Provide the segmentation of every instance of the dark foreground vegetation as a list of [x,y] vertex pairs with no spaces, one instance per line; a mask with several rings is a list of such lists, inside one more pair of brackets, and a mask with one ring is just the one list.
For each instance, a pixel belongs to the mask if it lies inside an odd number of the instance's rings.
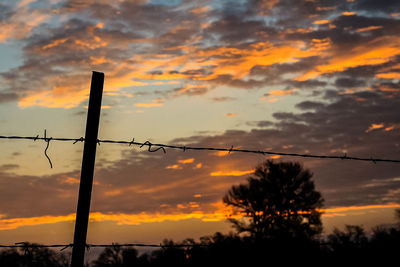
[[[311,172],[304,169],[299,163],[267,161],[257,167],[253,177],[248,178],[247,183],[232,186],[223,199],[225,204],[234,208],[236,212],[241,214],[243,219],[229,219],[236,232],[228,234],[215,233],[214,235],[202,238],[198,241],[187,239],[178,244],[171,240],[164,240],[162,248],[150,252],[140,253],[135,248],[108,247],[103,250],[97,259],[91,262],[90,266],[99,267],[113,266],[117,267],[140,266],[287,266],[295,265],[306,266],[364,266],[398,266],[398,256],[400,252],[400,209],[396,214],[399,220],[399,225],[375,227],[369,234],[360,226],[349,225],[343,230],[337,230],[325,237],[321,237],[322,229],[320,209],[324,203],[320,193],[315,190]],[[70,257],[63,253],[45,248],[27,248],[23,249],[0,249],[0,267],[68,267]],[[176,245],[189,245],[184,247]]]
[[[166,240],[162,243],[167,247],[146,253],[139,253],[135,248],[106,247],[95,261],[91,262],[90,266],[98,267],[159,266],[275,266],[278,261],[282,267],[294,264],[302,266],[333,266],[337,265],[370,266],[374,263],[378,266],[398,266],[398,257],[400,250],[400,229],[396,227],[375,228],[371,234],[367,235],[365,231],[359,226],[348,226],[342,231],[337,230],[326,238],[318,241],[314,240],[285,239],[273,240],[254,240],[248,237],[240,237],[234,234],[225,235],[217,233],[212,236],[202,238],[198,242],[188,239],[180,243],[195,245],[191,247],[185,248],[168,247],[177,243]],[[4,249],[0,251],[0,267],[69,267],[69,256],[58,251],[45,248],[31,248],[26,251],[13,249]]]

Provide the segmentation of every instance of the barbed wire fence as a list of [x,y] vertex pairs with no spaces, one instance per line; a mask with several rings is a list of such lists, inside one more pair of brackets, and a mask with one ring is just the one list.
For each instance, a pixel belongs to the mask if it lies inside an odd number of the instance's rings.
[[[164,153],[167,153],[166,149],[182,150],[183,152],[191,150],[194,151],[215,151],[233,153],[231,152],[248,153],[266,155],[286,156],[293,157],[311,158],[326,159],[333,159],[348,160],[372,162],[376,164],[377,162],[400,163],[400,160],[396,159],[387,159],[371,157],[362,157],[348,156],[347,153],[340,155],[322,155],[299,153],[293,153],[279,152],[267,150],[260,150],[242,149],[234,148],[233,144],[230,148],[206,147],[188,146],[153,143],[149,141],[141,142],[137,142],[134,138],[130,141],[97,139],[98,146],[102,143],[115,144],[125,144],[130,146],[147,147],[149,152],[156,152],[160,150]],[[54,137],[47,137],[47,132],[45,129],[43,138],[38,135],[34,136],[0,136],[0,139],[19,140],[30,140],[35,141],[40,140],[46,143],[44,154],[49,162],[51,169],[53,166],[52,162],[47,152],[51,141],[71,142],[74,144],[85,141],[84,137],[76,138]]]
[[[205,247],[210,245],[202,244],[155,244],[133,243],[113,243],[111,244],[88,244],[87,243],[85,247],[89,250],[91,248],[122,247],[137,247],[158,248],[180,248],[201,247]],[[60,252],[68,248],[72,248],[74,243],[64,244],[55,244],[51,245],[41,244],[37,244],[25,242],[19,242],[12,245],[0,245],[0,248],[20,248],[24,249],[31,248],[60,248]]]

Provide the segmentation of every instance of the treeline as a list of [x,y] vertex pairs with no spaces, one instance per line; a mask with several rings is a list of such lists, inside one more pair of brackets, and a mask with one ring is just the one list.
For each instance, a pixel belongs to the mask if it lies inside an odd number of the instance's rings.
[[[379,263],[379,266],[398,266],[400,249],[400,227],[395,226],[389,227],[375,227],[370,234],[361,227],[348,225],[344,230],[336,230],[325,238],[307,240],[296,238],[264,239],[256,240],[250,236],[244,237],[234,233],[226,234],[216,233],[211,236],[203,237],[198,241],[189,238],[178,244],[191,245],[187,247],[173,247],[179,243],[167,239],[161,244],[165,247],[150,252],[140,253],[134,248],[108,247],[103,250],[96,260],[92,261],[88,266],[97,267],[165,266],[206,266],[210,264],[220,266],[274,266],[278,262],[285,267],[290,264],[313,266],[331,266],[340,264],[360,266],[365,263],[368,267],[373,263]],[[62,252],[46,248],[32,248],[20,249],[6,249],[0,250],[0,266],[9,267],[69,267],[70,256]]]
[[139,254],[136,249],[128,248],[106,248],[101,254],[98,259],[91,263],[93,267],[105,267],[116,266],[120,267],[137,266],[205,266],[209,265],[218,266],[274,266],[278,263],[282,266],[296,265],[307,266],[336,266],[340,264],[359,266],[365,263],[367,267],[374,263],[380,264],[377,266],[398,266],[400,249],[400,227],[377,227],[369,234],[360,226],[347,225],[345,230],[336,230],[325,238],[309,240],[294,238],[264,239],[256,240],[250,237],[241,237],[233,233],[226,235],[217,233],[212,236],[201,238],[198,242],[188,239],[178,244],[187,244],[192,246],[186,248],[174,247],[175,242],[166,239],[163,243],[165,247],[149,253]]

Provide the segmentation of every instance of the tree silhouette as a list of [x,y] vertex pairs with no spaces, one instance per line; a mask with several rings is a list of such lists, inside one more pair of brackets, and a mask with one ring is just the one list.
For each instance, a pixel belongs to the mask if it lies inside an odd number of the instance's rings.
[[232,218],[230,220],[239,233],[246,232],[256,239],[275,238],[305,238],[310,239],[322,231],[322,224],[320,218],[321,213],[317,210],[322,207],[323,201],[321,194],[316,190],[313,181],[311,180],[312,174],[309,170],[305,170],[298,162],[285,162],[275,163],[270,160],[268,160],[256,167],[253,177],[249,177],[246,184],[235,185],[228,191],[222,201],[227,205],[233,207],[235,211],[244,215],[245,219],[240,220]]
[[65,254],[57,252],[48,248],[36,247],[29,247],[29,245],[39,245],[32,243],[27,243],[27,248],[11,249],[0,250],[0,266],[15,267],[65,267],[69,266],[69,259]]
[[116,267],[141,266],[145,266],[147,263],[147,258],[143,257],[138,257],[138,251],[133,248],[128,248],[124,249],[119,246],[109,247],[105,248],[99,256],[98,259],[93,262],[93,267],[102,267],[111,266]]

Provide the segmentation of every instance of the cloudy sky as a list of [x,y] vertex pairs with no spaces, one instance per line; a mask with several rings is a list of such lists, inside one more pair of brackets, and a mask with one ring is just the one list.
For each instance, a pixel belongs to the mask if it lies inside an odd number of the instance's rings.
[[[105,72],[105,82],[99,139],[147,141],[180,145],[229,147],[284,152],[400,159],[400,3],[396,0],[224,0],[215,1],[173,0],[83,1],[79,0],[1,0],[0,8],[0,135],[42,136],[45,128],[48,136],[78,138],[84,135],[91,70]],[[174,151],[151,153],[137,147],[103,143],[98,149],[88,242],[158,242],[166,237],[180,239],[230,231],[225,219],[229,212],[220,201],[231,185],[242,183],[267,156],[233,153]],[[51,142],[48,152],[54,166],[52,170],[43,152],[46,146],[44,142],[0,140],[0,244],[24,241],[70,243],[72,238],[83,144]],[[400,206],[400,164],[274,157],[276,161],[297,160],[313,172],[316,186],[325,199],[325,231],[348,224],[361,224],[367,227],[382,223],[394,223],[394,209]]]

